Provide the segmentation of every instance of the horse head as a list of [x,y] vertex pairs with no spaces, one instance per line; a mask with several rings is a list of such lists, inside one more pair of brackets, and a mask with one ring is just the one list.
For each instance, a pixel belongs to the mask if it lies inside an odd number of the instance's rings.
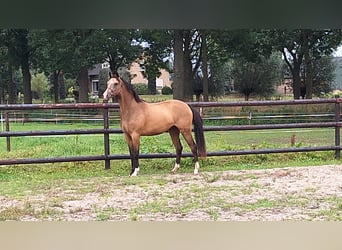
[[117,72],[110,72],[110,78],[107,82],[107,88],[103,94],[103,99],[104,101],[108,101],[111,98],[119,96],[121,92],[121,89],[122,81],[119,76]]

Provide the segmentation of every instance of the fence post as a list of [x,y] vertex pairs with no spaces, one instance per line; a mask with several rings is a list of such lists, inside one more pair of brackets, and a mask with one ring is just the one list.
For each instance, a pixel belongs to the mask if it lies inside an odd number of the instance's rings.
[[110,169],[110,160],[106,157],[109,157],[110,153],[109,133],[108,131],[109,127],[109,108],[105,107],[103,112],[104,124],[104,153],[106,158],[105,161],[105,168],[106,170]]
[[[5,129],[7,132],[10,131],[9,118],[8,112],[5,112]],[[10,136],[8,136],[6,137],[7,147],[7,152],[10,152],[11,150]]]
[[[340,146],[340,128],[338,123],[340,122],[340,99],[338,98],[336,98],[335,107],[334,109],[335,113],[335,121],[337,124],[335,126],[335,146],[338,147]],[[336,149],[335,152],[335,157],[336,159],[340,159],[340,149]]]

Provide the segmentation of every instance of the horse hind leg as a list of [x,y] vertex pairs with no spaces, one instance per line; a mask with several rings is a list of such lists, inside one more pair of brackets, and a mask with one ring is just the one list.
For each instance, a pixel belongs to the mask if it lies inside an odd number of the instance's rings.
[[184,138],[189,146],[194,157],[195,166],[194,167],[194,174],[198,174],[200,166],[198,160],[198,155],[197,146],[193,139],[192,134],[191,136],[191,131],[185,131],[187,132],[182,132],[182,134]]
[[176,150],[176,160],[174,168],[172,169],[172,173],[175,173],[180,167],[180,163],[182,150],[183,148],[180,141],[179,136],[180,132],[178,128],[174,126],[169,129],[169,133],[171,137],[173,144]]

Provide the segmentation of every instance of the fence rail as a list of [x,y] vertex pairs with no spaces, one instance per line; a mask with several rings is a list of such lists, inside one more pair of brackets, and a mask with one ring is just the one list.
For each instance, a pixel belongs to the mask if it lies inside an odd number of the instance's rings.
[[[33,136],[79,135],[84,134],[103,134],[104,142],[103,140],[104,151],[104,155],[86,156],[69,156],[63,157],[41,158],[5,159],[0,159],[0,165],[29,164],[34,164],[64,162],[93,161],[104,161],[105,169],[110,169],[110,160],[121,160],[130,158],[128,154],[110,154],[109,134],[122,133],[121,129],[109,128],[109,111],[113,109],[119,109],[118,103],[81,103],[79,104],[24,104],[0,105],[0,111],[6,115],[3,119],[6,124],[6,131],[0,133],[0,137],[5,137],[7,141],[7,150],[10,150],[10,137]],[[333,99],[305,100],[279,101],[259,101],[237,102],[199,102],[189,103],[191,106],[204,108],[215,107],[233,107],[256,106],[295,105],[330,104],[334,105],[334,112],[332,121],[324,122],[291,123],[285,124],[236,125],[228,126],[205,126],[203,131],[224,131],[247,130],[282,129],[303,128],[333,128],[335,131],[335,139],[331,146],[302,147],[290,148],[261,149],[208,152],[208,156],[226,156],[237,155],[260,154],[299,152],[326,151],[335,151],[335,157],[340,158],[341,145],[340,144],[340,128],[342,124],[340,121],[340,104],[342,99],[337,98]],[[8,112],[28,110],[47,110],[49,109],[53,110],[56,109],[90,109],[103,110],[103,129],[86,129],[66,130],[32,131],[10,131],[10,124]],[[175,157],[175,153],[156,153],[152,154],[141,154],[140,158],[168,158]],[[182,157],[190,157],[192,153],[183,153]]]

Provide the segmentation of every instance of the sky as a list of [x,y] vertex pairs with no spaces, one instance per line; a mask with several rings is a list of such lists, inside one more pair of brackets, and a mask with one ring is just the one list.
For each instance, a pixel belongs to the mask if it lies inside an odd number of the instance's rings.
[[342,57],[342,46],[341,46],[337,48],[337,50],[333,55],[337,57]]

